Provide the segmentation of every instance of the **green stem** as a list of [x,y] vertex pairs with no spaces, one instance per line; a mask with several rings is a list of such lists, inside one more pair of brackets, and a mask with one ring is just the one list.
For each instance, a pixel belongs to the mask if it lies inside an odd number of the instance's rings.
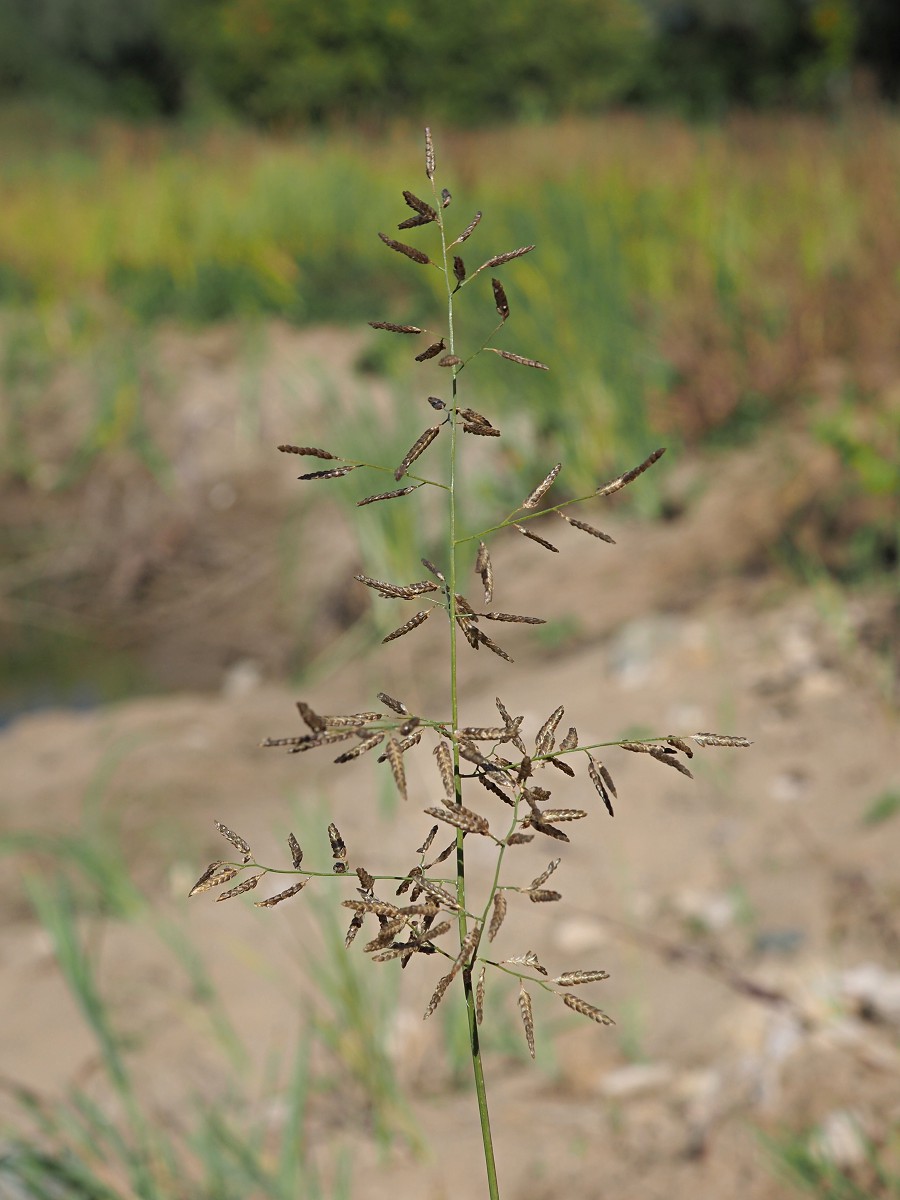
[[[458,726],[458,703],[456,571],[456,486],[457,440],[456,404],[458,368],[453,367],[452,393],[449,495],[448,568],[448,611],[450,630],[450,670],[452,731],[455,736]],[[469,1031],[470,1046],[490,1200],[498,1200],[500,1196],[496,1170],[483,1066],[476,1017],[475,997],[470,968],[466,966],[462,973]],[[433,177],[432,184],[440,232],[444,273],[447,291],[448,331],[449,354],[455,354],[453,299],[443,212]],[[461,946],[467,935],[464,836],[460,830],[457,834],[457,901],[460,907],[459,932]],[[452,749],[456,804],[462,807],[462,788],[458,742],[454,735]]]

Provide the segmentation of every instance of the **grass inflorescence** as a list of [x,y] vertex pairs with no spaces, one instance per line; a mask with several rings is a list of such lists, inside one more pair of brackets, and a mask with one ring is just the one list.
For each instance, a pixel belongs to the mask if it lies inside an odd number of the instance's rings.
[[[463,989],[490,1196],[499,1196],[479,1035],[487,990],[510,978],[518,985],[516,1005],[530,1056],[535,1057],[538,1037],[532,993],[548,992],[568,1009],[604,1027],[614,1017],[580,993],[608,976],[591,963],[551,974],[533,949],[502,958],[491,950],[511,904],[556,904],[564,901],[562,853],[527,885],[509,878],[517,847],[534,843],[565,847],[595,815],[613,815],[617,790],[605,757],[614,749],[642,755],[688,776],[695,749],[747,747],[747,738],[701,731],[583,744],[574,725],[564,725],[565,705],[559,703],[533,732],[498,697],[495,717],[470,721],[460,714],[459,691],[463,644],[512,664],[512,657],[484,626],[541,623],[542,617],[495,610],[491,545],[498,537],[522,535],[544,551],[560,552],[542,533],[559,516],[597,550],[609,538],[590,523],[573,518],[570,510],[602,502],[642,477],[663,456],[663,448],[646,449],[641,461],[607,481],[554,503],[550,492],[565,469],[565,459],[548,468],[509,512],[493,514],[474,528],[460,510],[461,460],[472,444],[463,434],[503,431],[464,400],[470,378],[493,351],[510,371],[550,369],[507,335],[518,294],[493,272],[508,268],[512,277],[536,246],[529,242],[488,255],[472,271],[456,250],[466,242],[476,224],[473,217],[455,238],[451,192],[438,186],[433,141],[426,130],[427,201],[406,189],[402,197],[418,219],[401,219],[398,228],[419,230],[427,250],[379,232],[384,247],[422,269],[436,273],[445,295],[445,316],[436,328],[372,320],[382,334],[425,339],[431,350],[410,357],[440,395],[428,395],[429,425],[411,417],[410,441],[399,462],[379,463],[342,456],[338,449],[282,442],[281,453],[333,464],[298,475],[307,486],[337,488],[350,472],[368,472],[374,480],[367,504],[415,505],[423,491],[439,493],[443,501],[438,561],[421,558],[422,578],[403,583],[357,574],[356,581],[387,604],[416,608],[382,640],[412,637],[429,618],[447,622],[446,707],[439,713],[413,712],[404,700],[378,692],[379,709],[326,715],[304,700],[296,705],[305,731],[268,737],[262,745],[296,754],[317,750],[333,754],[336,765],[370,754],[388,766],[399,798],[435,822],[425,841],[398,861],[396,871],[375,875],[332,821],[308,859],[293,832],[287,836],[290,867],[260,863],[246,838],[218,822],[218,830],[238,856],[210,863],[193,887],[191,896],[223,887],[216,900],[228,900],[274,882],[276,890],[253,901],[264,910],[294,900],[308,885],[337,892],[350,917],[345,943],[349,952],[358,942],[375,963],[409,965],[433,972],[433,990],[423,1016],[429,1019],[453,987]],[[431,747],[442,793],[438,804],[423,803],[409,785],[405,759]],[[487,842],[494,858],[485,886],[479,889],[467,875],[467,838]],[[486,326],[471,340],[458,334],[458,307],[476,312]],[[404,487],[376,492],[385,477]],[[465,595],[466,582],[478,580],[478,595]],[[555,798],[556,784],[570,789],[565,800]]]

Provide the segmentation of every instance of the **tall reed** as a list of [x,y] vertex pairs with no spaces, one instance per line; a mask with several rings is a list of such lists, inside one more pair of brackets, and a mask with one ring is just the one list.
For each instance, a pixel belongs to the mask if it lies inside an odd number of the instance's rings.
[[[418,267],[439,272],[446,296],[446,321],[439,330],[381,320],[370,321],[373,328],[426,343],[414,360],[444,374],[443,396],[428,395],[433,422],[417,434],[399,464],[393,466],[352,459],[319,447],[282,443],[280,452],[318,460],[319,466],[300,475],[303,481],[341,480],[356,471],[376,472],[389,486],[375,484],[356,504],[410,503],[407,497],[423,488],[438,489],[445,497],[441,563],[423,559],[424,577],[406,585],[358,574],[356,580],[382,599],[414,604],[416,611],[383,639],[387,643],[412,633],[434,616],[447,619],[448,710],[439,715],[412,712],[404,701],[381,691],[378,710],[324,716],[302,700],[296,705],[308,732],[265,739],[264,745],[295,754],[349,742],[334,761],[341,765],[379,748],[404,802],[409,798],[404,758],[428,739],[432,744],[441,787],[440,803],[423,808],[435,823],[415,854],[415,864],[401,873],[375,876],[351,857],[336,823],[327,826],[331,860],[308,865],[294,833],[289,834],[290,868],[260,864],[244,838],[217,821],[219,831],[238,854],[210,864],[192,889],[191,896],[221,887],[220,902],[256,889],[267,875],[294,877],[292,883],[255,904],[268,909],[297,896],[312,880],[337,879],[336,888],[347,890],[351,878],[357,894],[340,902],[352,915],[345,941],[348,949],[368,920],[374,934],[362,948],[376,964],[437,956],[444,968],[423,1016],[430,1017],[452,985],[463,987],[472,1067],[482,1134],[489,1196],[500,1196],[479,1033],[489,970],[518,982],[517,1006],[529,1052],[535,1055],[535,1032],[531,988],[548,991],[575,1012],[602,1026],[614,1023],[605,1010],[583,998],[580,989],[608,978],[607,971],[591,966],[551,974],[533,950],[499,960],[490,950],[512,902],[557,903],[562,894],[548,885],[563,861],[557,856],[525,887],[508,881],[503,869],[518,847],[540,839],[569,844],[568,829],[589,818],[597,800],[611,817],[617,789],[601,753],[612,747],[645,755],[688,776],[695,747],[747,747],[746,738],[702,732],[581,745],[574,725],[557,740],[566,709],[561,703],[537,730],[530,749],[524,739],[523,716],[514,716],[498,697],[493,723],[464,724],[458,710],[461,644],[511,663],[511,657],[486,630],[487,624],[543,624],[543,618],[495,610],[490,541],[509,530],[548,553],[558,553],[547,528],[568,526],[601,543],[614,540],[599,528],[571,514],[576,506],[608,497],[640,478],[665,452],[656,448],[634,467],[584,495],[550,504],[546,498],[564,467],[557,462],[511,513],[490,518],[482,529],[464,528],[460,510],[461,458],[466,437],[497,439],[502,431],[462,398],[462,386],[481,355],[496,354],[514,370],[548,371],[546,364],[506,347],[505,333],[512,306],[499,272],[536,249],[528,244],[489,256],[470,272],[460,251],[482,222],[478,211],[452,241],[447,219],[452,193],[437,185],[433,141],[426,129],[425,168],[431,196],[425,201],[407,189],[402,195],[412,214],[398,224],[398,232],[423,229],[430,251],[379,232],[383,244]],[[458,343],[455,317],[462,294],[488,293],[497,314],[492,327],[470,347]],[[487,887],[476,898],[467,876],[466,838],[485,839],[496,852]],[[549,774],[575,779],[577,764],[587,776],[589,788],[579,781],[574,802],[552,802]],[[472,601],[461,591],[463,564],[473,567],[482,593]],[[444,480],[423,465],[435,459],[437,442],[444,447],[447,463]],[[434,855],[430,848],[444,825],[453,831],[452,840]],[[451,877],[436,869],[451,860]]]

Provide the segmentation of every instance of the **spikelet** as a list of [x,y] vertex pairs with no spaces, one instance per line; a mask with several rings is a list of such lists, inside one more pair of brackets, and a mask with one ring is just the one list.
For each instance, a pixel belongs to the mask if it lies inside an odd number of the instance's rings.
[[500,622],[515,623],[525,623],[535,625],[547,623],[545,619],[514,614],[495,612],[485,612],[476,614],[476,615],[483,618]]
[[337,757],[334,761],[339,764],[348,762],[371,750],[383,740],[384,736],[384,732],[376,732],[362,741],[350,751],[345,752]]
[[588,769],[589,776],[606,808],[610,816],[615,816],[610,796],[610,791],[614,797],[616,795],[611,778],[603,765],[596,763],[592,755],[588,753],[589,764]]
[[533,834],[516,832],[509,835],[505,840],[506,846],[522,845],[530,843],[533,839]]
[[352,918],[345,937],[344,942],[345,948],[349,948],[362,926],[364,921],[365,914],[361,912],[356,912]]
[[596,495],[602,497],[610,495],[631,483],[662,457],[665,452],[664,446],[654,451],[640,464],[597,489]]
[[[422,729],[414,729],[409,734],[400,738],[396,743],[402,755],[421,741],[422,733]],[[382,763],[389,760],[389,756],[386,749],[377,759],[378,763]],[[407,726],[403,726],[401,732]],[[413,720],[418,721],[418,717]]]
[[542,820],[546,822],[555,823],[564,823],[584,819],[590,814],[585,810],[570,808],[559,808],[557,809],[546,809],[542,811]]
[[578,744],[578,735],[575,727],[570,727],[567,733],[560,743],[559,749],[562,751],[569,751],[576,748]]
[[462,428],[464,432],[475,436],[490,437],[501,437],[501,431],[493,426],[478,423],[468,422],[464,422]]
[[452,195],[446,187],[443,187],[441,193],[442,201],[441,206],[444,210],[449,206],[452,200]]
[[429,571],[442,583],[446,583],[445,576],[431,560],[423,557],[421,560],[423,566]]
[[323,480],[340,478],[346,476],[360,464],[353,464],[327,470],[317,471],[303,474],[297,478],[305,481],[314,480]]
[[425,332],[425,330],[417,326],[411,325],[405,325],[382,321],[368,321],[369,326],[377,330],[383,330],[402,334],[415,335]]
[[376,502],[398,498],[405,496],[423,486],[423,482],[419,482],[412,485],[383,493],[374,494],[357,501],[357,507],[364,506]]
[[560,865],[561,859],[557,858],[549,863],[547,868],[538,876],[532,881],[527,890],[533,890],[541,887]]
[[439,398],[434,396],[426,397],[431,407],[437,411],[443,411],[446,407],[445,402]]
[[615,1024],[614,1020],[603,1011],[571,993],[563,994],[563,1000],[567,1007],[580,1014],[588,1017],[599,1024],[608,1025]]
[[411,869],[407,875],[399,885],[396,890],[396,895],[402,895],[409,889],[414,879],[421,877],[423,873],[422,867],[417,865]]
[[421,625],[430,615],[432,610],[421,610],[406,622],[381,640],[384,644],[404,635]]
[[699,746],[708,747],[749,748],[753,743],[745,737],[718,734],[705,732],[691,735],[691,739]]
[[422,226],[430,223],[430,219],[426,216],[417,213],[412,216],[397,224],[398,231]]
[[558,891],[546,889],[535,889],[527,891],[530,900],[535,903],[554,902],[561,900],[562,896]]
[[564,714],[564,706],[560,706],[552,712],[537,734],[535,745],[535,756],[542,756],[550,753],[554,748],[556,730]]
[[382,950],[393,942],[394,938],[406,925],[406,920],[402,916],[386,922],[381,928],[376,937],[363,946],[363,952],[370,953]]
[[451,808],[430,807],[423,809],[425,813],[437,819],[450,824],[463,831],[485,835],[489,835],[489,824],[486,818],[461,805],[455,805]]
[[302,447],[289,444],[282,444],[277,447],[280,452],[313,457],[325,460],[337,460],[339,457],[323,449],[312,447]]
[[321,717],[328,729],[348,728],[350,735],[366,723],[381,719],[384,714],[374,711],[367,711],[353,714],[327,715]]
[[426,175],[429,180],[433,179],[435,168],[435,155],[432,137],[430,127],[425,127],[425,163]]
[[299,869],[301,865],[303,857],[303,852],[293,832],[288,834],[288,844],[291,854],[292,860],[292,864],[295,869]]
[[437,213],[433,207],[408,190],[404,190],[402,194],[406,204],[418,214],[427,218],[429,222],[437,221]]
[[299,893],[306,885],[310,879],[305,878],[287,888],[273,896],[263,900],[255,902],[256,907],[270,908],[275,906]]
[[347,856],[346,846],[342,837],[337,827],[333,822],[328,825],[328,834],[332,851],[332,856],[336,859],[341,860],[345,860]]
[[508,958],[504,960],[504,964],[515,965],[524,965],[530,967],[535,970],[540,974],[546,977],[550,974],[541,963],[534,951],[529,950],[524,955],[520,955]]
[[427,428],[407,452],[401,463],[394,472],[395,480],[399,481],[411,466],[431,444],[440,433],[441,425]]
[[490,606],[493,601],[493,574],[491,560],[485,543],[480,542],[475,564],[475,572],[480,575],[484,591],[484,606]]
[[361,892],[370,897],[373,895],[373,890],[375,881],[373,876],[361,865],[354,869],[361,884]]
[[531,1058],[535,1059],[535,1044],[533,1015],[531,997],[522,983],[519,989],[518,1006],[525,1031],[526,1040]]
[[550,488],[558,476],[562,468],[562,464],[558,462],[530,494],[520,507],[524,509],[532,509],[537,508],[542,498]]
[[453,801],[455,797],[455,785],[453,765],[449,749],[445,742],[441,741],[435,747],[433,752],[435,756],[446,796],[449,801]]
[[224,901],[254,889],[266,873],[265,871],[261,871],[256,874],[249,876],[240,883],[226,891],[219,894],[216,898],[217,902]]
[[445,861],[457,848],[457,843],[455,837],[437,856],[429,865],[429,869]]
[[394,918],[398,916],[400,912],[399,907],[388,902],[371,899],[365,899],[359,900],[349,899],[341,902],[341,906],[361,913]]
[[516,787],[522,786],[532,773],[532,762],[529,755],[525,753],[518,769],[516,781]]
[[455,972],[451,972],[441,978],[432,996],[423,1018],[425,1021],[432,1015],[443,997],[447,989],[455,977]]
[[493,257],[483,264],[481,269],[497,267],[525,255],[536,248],[533,244],[520,247],[512,251],[499,254]]
[[446,354],[439,360],[437,365],[444,368],[450,368],[464,365],[463,364],[463,360],[458,356],[454,354]]
[[524,536],[536,542],[546,549],[555,553],[559,553],[558,548],[548,541],[529,530],[521,524],[513,523],[513,527]]
[[429,360],[435,357],[445,349],[445,341],[442,337],[440,340],[430,345],[424,350],[415,356],[415,361],[422,362]]
[[514,659],[500,647],[487,635],[481,630],[475,629],[473,631],[479,643],[485,646],[495,654],[508,662],[513,663]]
[[399,743],[395,737],[391,737],[388,741],[385,752],[388,761],[398,790],[403,800],[407,800],[407,788],[402,754]]
[[492,286],[496,308],[503,322],[509,317],[510,311],[507,297],[501,281],[496,278],[492,278]]
[[451,967],[451,975],[456,974],[461,967],[468,965],[473,965],[475,954],[480,941],[482,929],[480,925],[476,923],[467,933],[461,944],[460,950]]
[[550,824],[543,821],[538,818],[532,817],[527,819],[523,824],[526,824],[536,831],[556,840],[568,843],[571,839],[563,831]]
[[424,856],[430,848],[439,829],[439,825],[434,825],[421,846],[416,851],[420,856]]
[[466,269],[464,261],[460,255],[455,255],[453,261],[453,267],[454,275],[460,285],[465,280],[466,279]]
[[421,890],[438,902],[441,906],[446,908],[450,911],[459,911],[459,904],[454,896],[440,885],[421,877],[417,882]]
[[493,428],[490,420],[483,415],[470,408],[457,409],[458,416],[465,422],[471,425],[480,427],[488,431]]
[[510,807],[514,807],[514,801],[506,794],[501,789],[488,775],[482,772],[477,772],[476,777],[485,789],[489,791],[500,799]]
[[575,528],[585,532],[592,536],[610,544],[615,544],[615,539],[609,535],[599,530],[587,523],[568,516],[567,514],[560,510],[557,510],[558,515]]
[[238,875],[239,869],[219,861],[215,861],[209,865],[188,893],[189,898],[202,893],[229,881]]
[[326,723],[323,718],[312,709],[309,705],[302,701],[298,701],[296,704],[297,709],[302,719],[313,732],[317,734],[324,732],[326,727]]
[[609,973],[604,970],[575,970],[577,971],[566,972],[553,979],[553,983],[557,985],[567,987],[605,980],[609,978]]
[[670,747],[652,746],[649,750],[650,755],[656,760],[664,763],[674,768],[689,778],[694,779],[693,775],[688,767],[675,757],[675,749]]
[[666,742],[671,746],[685,754],[689,758],[693,757],[693,750],[689,743],[684,739],[677,735],[667,735]]
[[221,834],[232,846],[242,854],[244,863],[247,864],[252,860],[252,852],[250,847],[246,840],[241,837],[222,823],[215,819],[214,823]]
[[450,248],[455,245],[464,243],[472,234],[482,218],[482,211],[477,211],[472,219],[463,231],[448,248]]
[[377,697],[380,701],[399,715],[405,716],[409,715],[409,710],[405,704],[384,692],[378,692]]
[[545,364],[537,360],[531,359],[515,353],[498,349],[494,347],[486,347],[486,349],[509,361],[532,368],[548,371],[550,368]]
[[504,892],[498,890],[494,895],[492,913],[488,930],[488,937],[489,943],[493,941],[499,931],[507,913],[508,905],[507,899]]
[[484,1011],[485,979],[486,967],[483,965],[480,971],[476,986],[475,995],[475,1002],[476,1024],[480,1027],[483,1021]]
[[426,253],[416,248],[398,241],[380,232],[378,236],[386,246],[395,251],[401,253],[415,262],[424,265],[428,265],[431,261]]
[[549,757],[546,761],[553,767],[571,778],[575,778],[575,771],[567,763],[556,757]]

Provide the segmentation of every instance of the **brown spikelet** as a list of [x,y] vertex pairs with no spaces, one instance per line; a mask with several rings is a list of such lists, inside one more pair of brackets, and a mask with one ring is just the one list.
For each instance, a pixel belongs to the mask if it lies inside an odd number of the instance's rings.
[[745,737],[725,735],[706,732],[691,735],[691,739],[700,747],[749,748],[753,743]]
[[226,891],[219,894],[216,898],[217,902],[224,901],[254,889],[266,873],[265,871],[261,871],[256,874],[245,878],[242,882]]
[[255,902],[255,906],[259,907],[270,908],[277,905],[299,893],[306,885],[310,881],[307,877],[280,892],[266,899]]
[[609,973],[604,970],[575,970],[577,971],[566,972],[553,979],[553,983],[557,985],[567,987],[605,980],[609,978]]
[[445,410],[446,406],[445,402],[439,398],[434,396],[426,397],[431,407],[437,411]]
[[568,751],[576,748],[578,744],[578,735],[575,727],[570,727],[567,733],[560,743],[559,749],[562,751]]
[[447,860],[457,847],[456,839],[454,838],[438,855],[429,865],[429,869]]
[[356,502],[358,507],[364,506],[376,502],[398,498],[405,496],[423,486],[422,481],[415,484],[399,489],[383,493],[370,495]]
[[408,190],[404,190],[402,194],[406,204],[418,214],[427,217],[429,222],[437,220],[437,213],[433,207]]
[[508,727],[490,726],[467,726],[458,730],[459,736],[476,741],[483,741],[500,742],[510,740],[514,731]]
[[671,746],[685,754],[689,758],[693,758],[693,749],[686,740],[677,735],[667,735],[666,742]]
[[237,850],[242,854],[244,863],[249,863],[252,858],[252,853],[249,844],[239,835],[217,820],[213,821],[221,835]]
[[210,864],[188,893],[189,898],[202,893],[229,881],[239,874],[238,868],[228,865],[221,861],[217,861]]
[[324,732],[326,727],[326,723],[323,718],[312,709],[309,705],[302,701],[298,701],[296,704],[297,709],[301,717],[308,727],[316,734]]
[[665,452],[665,447],[656,450],[647,457],[642,463],[619,476],[615,479],[597,489],[595,494],[602,497],[610,495],[631,483],[662,457]]
[[515,806],[513,800],[505,793],[501,789],[488,774],[480,772],[475,776],[485,789],[489,791],[511,807]]
[[441,583],[446,583],[445,576],[431,560],[423,557],[421,560],[423,566],[435,576]]
[[532,762],[530,756],[525,754],[519,766],[516,781],[516,787],[522,786],[532,773]]
[[419,354],[415,356],[415,361],[422,362],[432,359],[442,352],[445,347],[445,342],[442,337],[440,340],[430,345],[423,351]]
[[380,701],[399,715],[409,715],[409,710],[405,704],[384,692],[378,692],[377,697]]
[[480,971],[476,986],[475,999],[476,1025],[480,1026],[483,1022],[484,1010],[485,981],[486,967],[483,965]]
[[507,297],[503,286],[500,280],[496,278],[492,278],[492,286],[496,308],[501,320],[505,321],[509,316],[510,311]]
[[461,944],[460,950],[451,968],[451,974],[455,974],[462,967],[467,965],[471,966],[474,962],[474,957],[480,941],[482,930],[480,924],[475,924],[467,933]]
[[294,834],[291,832],[288,836],[288,844],[291,854],[292,860],[292,864],[295,869],[299,869],[301,865],[303,857],[303,852]]
[[[411,732],[399,739],[397,743],[399,749],[402,754],[416,745],[421,741],[422,734],[422,730],[413,728]],[[379,757],[377,761],[380,763],[390,760],[386,749]],[[408,721],[401,729],[401,731],[409,725]],[[418,718],[413,719],[418,723]]]
[[322,480],[342,478],[358,467],[358,463],[328,470],[317,471],[303,474],[297,478],[304,481],[315,480]]
[[515,353],[491,347],[484,347],[488,350],[509,361],[532,368],[548,371],[551,368],[541,362]]
[[428,265],[431,261],[426,253],[416,248],[396,240],[380,232],[378,235],[382,242],[391,249],[404,255],[413,261],[423,265]]
[[592,755],[588,752],[588,770],[589,776],[606,808],[610,816],[615,816],[609,792],[615,795],[615,788],[608,788],[608,784],[612,782],[602,764],[596,763]]
[[480,542],[475,564],[475,572],[480,575],[484,591],[484,600],[485,606],[490,606],[493,601],[493,574],[491,560],[485,543]]
[[585,810],[570,808],[559,808],[557,809],[546,809],[542,811],[542,819],[547,822],[554,823],[564,823],[584,819],[590,814]]
[[524,965],[530,967],[535,970],[540,974],[546,977],[550,974],[541,963],[534,951],[529,950],[523,955],[514,956],[503,960],[505,964],[516,965]]
[[455,805],[451,808],[430,807],[423,809],[425,813],[437,819],[450,824],[463,831],[485,835],[489,835],[489,824],[487,819],[471,810],[460,805]]
[[321,717],[328,729],[346,727],[352,731],[369,722],[381,719],[383,715],[375,710],[351,714],[327,715]]
[[349,948],[363,924],[365,914],[361,912],[356,912],[353,917],[348,928],[344,941],[345,948]]
[[393,332],[401,334],[416,335],[426,331],[418,326],[397,324],[391,322],[379,321],[369,321],[368,323],[373,329]]
[[426,175],[429,180],[433,179],[435,168],[435,156],[433,142],[430,127],[425,127],[425,163]]
[[451,801],[455,798],[455,784],[453,766],[450,750],[445,742],[441,741],[435,747],[433,752],[435,756],[444,788],[446,798]]
[[396,895],[401,895],[408,891],[414,879],[420,878],[423,873],[422,868],[417,865],[411,869],[404,880],[399,885],[396,890]]
[[460,255],[455,255],[453,261],[453,267],[454,275],[458,282],[461,283],[466,279],[466,267],[464,261]]
[[615,539],[609,535],[599,530],[587,523],[576,519],[569,516],[561,510],[557,510],[558,515],[575,528],[585,532],[596,538],[610,544],[615,544]]
[[530,883],[528,890],[533,890],[541,887],[560,865],[561,859],[557,858],[550,862],[545,870]]
[[323,449],[312,447],[302,447],[289,444],[282,444],[277,447],[280,452],[314,457],[325,460],[334,460],[339,457]]
[[417,853],[422,856],[425,855],[433,842],[436,835],[439,830],[439,826],[437,825],[432,826],[430,831],[422,845],[418,848]]
[[373,876],[361,865],[354,869],[361,884],[361,890],[370,896],[372,895],[375,881]]
[[693,775],[689,768],[676,757],[674,748],[658,746],[650,746],[648,752],[654,759],[672,767],[693,780]]
[[405,917],[399,916],[384,923],[376,937],[363,946],[364,953],[371,953],[382,950],[393,942],[394,938],[406,925]]
[[535,249],[535,245],[527,245],[508,252],[502,253],[491,258],[483,265],[486,269],[499,266],[525,255]]
[[469,422],[464,422],[462,426],[463,432],[476,436],[491,437],[498,437],[502,436],[500,430],[492,426]]
[[534,541],[546,549],[555,553],[559,553],[558,548],[548,541],[542,538],[528,529],[524,526],[513,522],[513,527],[524,536],[529,539]]
[[407,788],[402,754],[399,743],[395,737],[390,737],[387,743],[385,754],[390,765],[394,780],[398,790],[403,800],[407,800]]
[[339,764],[348,762],[371,750],[383,740],[384,736],[384,732],[376,732],[362,741],[352,749],[338,756],[334,761]]
[[459,906],[457,900],[452,894],[440,885],[433,882],[422,877],[418,879],[418,884],[422,891],[434,899],[438,901],[441,906],[446,908],[451,911],[459,911]]
[[482,212],[478,211],[459,237],[451,245],[463,244],[472,234],[482,218]]
[[575,778],[575,771],[568,763],[556,757],[549,757],[546,761],[553,767],[561,772],[571,778]]
[[326,744],[326,736],[309,734],[296,736],[277,738],[266,738],[259,745],[264,748],[281,747],[289,747],[291,753],[297,753]]
[[507,846],[522,845],[530,843],[534,839],[532,834],[517,832],[508,836],[505,840]]
[[529,899],[533,902],[538,903],[559,901],[562,897],[558,891],[543,889],[528,890]]
[[400,911],[399,907],[388,902],[371,899],[349,899],[341,902],[341,906],[357,912],[373,914],[393,918],[397,917]]
[[431,223],[431,218],[417,213],[412,216],[398,223],[397,227],[398,231],[419,227]]
[[555,733],[564,713],[564,706],[561,705],[553,711],[538,732],[535,744],[535,755],[540,756],[548,754],[553,750],[555,743]]
[[525,1030],[526,1040],[531,1058],[535,1059],[535,1047],[534,1026],[532,1004],[530,996],[522,983],[521,985],[518,1000],[518,1007]]
[[615,1024],[614,1020],[603,1011],[571,993],[567,993],[563,995],[563,1002],[572,1010],[600,1024],[609,1025]]
[[485,646],[492,652],[506,661],[512,663],[514,662],[513,658],[499,646],[486,634],[483,631],[476,629],[475,633],[480,644]]
[[495,612],[483,612],[476,615],[485,619],[501,622],[514,623],[525,623],[535,625],[547,623],[545,619],[514,614]]
[[557,478],[562,468],[562,464],[558,462],[530,494],[520,507],[524,509],[532,509],[537,508],[541,500]]
[[381,640],[386,643],[402,636],[416,628],[423,623],[430,615],[432,610],[421,610],[406,622]]
[[563,831],[548,823],[543,822],[542,820],[531,817],[525,823],[538,832],[554,839],[568,843],[571,839]]
[[342,837],[337,827],[333,822],[328,825],[328,834],[331,846],[333,858],[341,860],[345,860],[347,856],[346,846]]
[[438,361],[438,366],[446,368],[449,368],[462,365],[463,360],[454,354],[446,354]]
[[340,861],[335,861],[332,866],[332,870],[335,875],[343,874],[346,873],[348,868],[346,862]]
[[409,468],[431,444],[440,433],[441,425],[427,428],[407,452],[398,468],[394,472],[395,479],[399,481]]
[[441,192],[442,201],[441,206],[444,210],[449,206],[452,200],[452,196],[448,189],[444,187]]
[[487,417],[473,409],[469,408],[457,409],[459,417],[463,420],[474,425],[479,425],[487,428],[491,428],[491,423]]
[[444,995],[447,989],[455,977],[455,972],[451,972],[441,978],[432,996],[424,1015],[423,1019],[427,1020],[434,1012]]
[[488,931],[488,938],[489,942],[493,942],[502,925],[508,909],[507,899],[504,892],[498,891],[494,893],[492,913],[490,920]]

